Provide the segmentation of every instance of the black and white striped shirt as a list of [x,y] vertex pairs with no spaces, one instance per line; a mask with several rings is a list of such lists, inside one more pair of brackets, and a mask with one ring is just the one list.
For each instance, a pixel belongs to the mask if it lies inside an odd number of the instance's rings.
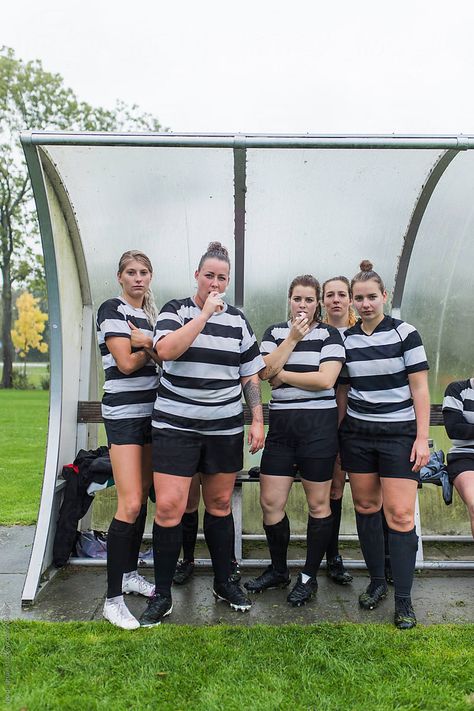
[[358,420],[375,423],[386,423],[415,422],[415,413],[409,385],[408,374],[428,370],[427,358],[419,333],[412,325],[386,315],[370,336],[363,332],[360,322],[345,331],[343,338],[346,351],[346,363],[340,380],[341,384],[349,383],[347,415]]
[[[155,428],[198,432],[208,435],[226,435],[237,434],[243,431],[243,417],[241,377],[257,374],[265,365],[252,330],[244,315],[235,307],[226,304],[223,311],[212,315],[192,344],[178,359],[164,362],[154,409],[152,423]],[[174,332],[202,313],[191,297],[179,300],[173,300],[164,305],[158,317],[154,334],[154,344],[169,333]]]
[[[328,361],[345,362],[345,351],[341,337],[337,329],[327,324],[316,323],[312,329],[299,341],[290,355],[284,369],[289,372],[299,373],[318,372],[321,364]],[[312,391],[287,384],[283,384],[272,390],[272,398],[268,407],[273,410],[294,409],[327,409],[336,407],[335,394],[334,388],[327,390]],[[271,353],[288,337],[292,325],[289,321],[276,324],[268,328],[265,333],[260,348],[262,355],[267,355]]]
[[451,382],[446,389],[442,407],[445,426],[448,435],[452,441],[452,447],[448,453],[448,462],[457,459],[468,457],[474,457],[474,379]]
[[[107,419],[121,419],[151,416],[158,383],[158,377],[155,364],[151,361],[141,368],[128,375],[121,372],[107,346],[106,339],[110,337],[121,337],[130,339],[131,330],[127,322],[129,321],[142,330],[147,336],[152,337],[153,333],[151,325],[142,309],[133,307],[120,297],[106,300],[99,308],[97,316],[97,337],[105,374],[104,391],[102,402],[102,416]],[[132,352],[139,350],[132,348]]]

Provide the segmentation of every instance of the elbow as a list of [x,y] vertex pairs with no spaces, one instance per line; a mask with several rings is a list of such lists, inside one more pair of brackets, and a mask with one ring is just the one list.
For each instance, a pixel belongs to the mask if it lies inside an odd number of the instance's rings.
[[330,390],[334,388],[335,382],[334,378],[326,378],[321,380],[319,384],[319,389],[324,390]]
[[267,368],[263,368],[262,370],[258,372],[258,378],[263,381],[268,380],[268,375]]
[[173,360],[173,355],[168,347],[163,343],[158,342],[155,348],[156,353],[161,362]]
[[129,365],[130,364],[120,363],[122,364],[117,364],[119,371],[123,374],[127,376],[132,374],[134,372],[135,368],[133,368],[131,364]]

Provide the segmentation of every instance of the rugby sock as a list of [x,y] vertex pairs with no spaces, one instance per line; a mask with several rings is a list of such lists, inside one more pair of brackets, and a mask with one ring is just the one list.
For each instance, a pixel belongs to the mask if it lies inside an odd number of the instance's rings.
[[341,519],[342,507],[342,497],[339,499],[330,499],[330,506],[333,518],[333,525],[326,552],[326,558],[329,560],[339,555],[338,543]]
[[134,524],[129,523],[113,518],[109,527],[107,539],[107,597],[108,599],[122,595],[122,578],[123,574],[127,568],[130,557],[130,551],[133,544]]
[[129,563],[124,572],[129,573],[137,570],[139,555],[145,527],[147,512],[147,503],[141,505],[140,511],[134,524],[134,533],[130,550],[130,556]]
[[414,527],[411,531],[405,532],[396,531],[390,528],[388,530],[388,536],[392,566],[392,571],[394,582],[394,591],[396,597],[400,597],[409,598],[411,594],[418,544],[418,538]]
[[323,557],[327,549],[333,526],[333,517],[331,513],[328,517],[320,518],[315,518],[308,515],[307,532],[307,548],[306,561],[301,573],[314,577],[316,577],[318,571]]
[[153,529],[153,547],[154,559],[155,591],[167,597],[171,597],[171,586],[182,543],[182,528],[181,521],[178,525],[170,527],[165,527],[158,525],[154,520]]
[[389,537],[389,529],[383,508],[381,510],[383,530],[384,543],[385,565],[390,564],[390,553],[388,535]]
[[231,574],[231,562],[234,522],[232,512],[225,516],[216,516],[211,514],[206,510],[204,516],[204,534],[211,558],[213,567],[215,583],[217,584],[227,582]]
[[356,521],[358,534],[360,545],[366,565],[372,580],[376,580],[385,581],[384,564],[384,543],[381,510],[374,513],[363,514],[356,511]]
[[183,548],[183,559],[191,561],[194,561],[194,556],[198,530],[198,510],[188,513],[184,513],[182,518],[183,542],[182,546]]
[[289,520],[285,512],[283,519],[276,524],[270,525],[262,524],[266,535],[273,568],[279,573],[287,575],[287,554],[290,537],[290,529]]

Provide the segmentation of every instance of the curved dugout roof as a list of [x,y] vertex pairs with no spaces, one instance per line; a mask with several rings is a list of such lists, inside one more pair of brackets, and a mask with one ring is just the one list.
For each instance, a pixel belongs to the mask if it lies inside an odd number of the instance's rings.
[[231,249],[233,268],[229,301],[243,307],[257,335],[286,313],[286,288],[295,274],[311,272],[322,281],[337,274],[354,275],[362,258],[370,258],[390,292],[393,311],[417,326],[423,337],[431,364],[430,385],[433,402],[440,402],[447,382],[471,375],[473,314],[467,297],[472,289],[474,160],[472,136],[379,136],[141,135],[30,133],[21,136],[32,180],[42,236],[48,286],[51,339],[51,410],[44,484],[37,532],[23,599],[34,600],[41,573],[50,565],[53,529],[58,502],[57,476],[63,464],[73,459],[78,448],[94,445],[88,426],[76,424],[77,401],[99,398],[93,314],[99,304],[117,290],[115,273],[119,255],[127,249],[141,249],[150,256],[155,267],[154,288],[157,303],[193,292],[195,266],[210,240],[219,239]]

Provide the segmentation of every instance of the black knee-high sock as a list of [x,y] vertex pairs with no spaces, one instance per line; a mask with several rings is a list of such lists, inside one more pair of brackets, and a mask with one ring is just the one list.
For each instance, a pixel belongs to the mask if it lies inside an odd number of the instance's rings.
[[267,540],[273,568],[279,573],[285,574],[288,572],[287,563],[287,554],[290,537],[290,527],[288,518],[285,512],[283,519],[277,523],[272,525],[263,525]]
[[216,585],[225,582],[229,579],[231,573],[231,560],[234,522],[232,513],[222,517],[213,515],[206,510],[204,516],[204,532],[205,538],[211,557]]
[[165,527],[158,525],[155,520],[153,527],[153,542],[155,585],[155,591],[167,597],[171,597],[171,586],[182,543],[182,528],[181,521],[178,525],[171,527]]
[[388,535],[394,585],[395,596],[400,597],[409,598],[411,594],[418,544],[418,537],[414,528],[408,532],[401,532],[388,528]]
[[302,572],[308,576],[316,577],[318,571],[323,557],[327,549],[328,543],[332,532],[333,522],[332,514],[327,517],[321,518],[315,518],[308,515],[307,532],[307,550],[306,561]]
[[140,511],[134,524],[134,533],[130,550],[130,558],[127,567],[124,571],[126,573],[133,571],[137,569],[140,550],[146,521],[147,511],[147,503],[141,505]]
[[381,510],[383,530],[384,542],[384,551],[386,562],[390,562],[390,558],[389,539],[388,541],[389,533],[389,529],[388,525],[383,508]]
[[342,497],[339,499],[330,499],[330,506],[333,518],[333,525],[326,552],[327,559],[329,560],[339,555],[339,550],[338,545],[342,508]]
[[182,518],[183,540],[182,546],[183,548],[183,559],[191,561],[194,561],[195,546],[196,544],[198,528],[198,510],[188,513],[184,513]]
[[[232,527],[232,544],[231,561],[236,561],[235,546],[235,521]],[[232,519],[233,517],[233,512],[231,511]]]
[[129,523],[113,518],[108,531],[107,542],[107,598],[116,597],[122,595],[122,578],[126,568],[130,559],[130,550],[133,543],[134,528],[134,524]]
[[384,552],[383,531],[381,510],[370,514],[363,514],[356,511],[356,522],[360,545],[368,570],[372,580],[385,580],[384,567]]

